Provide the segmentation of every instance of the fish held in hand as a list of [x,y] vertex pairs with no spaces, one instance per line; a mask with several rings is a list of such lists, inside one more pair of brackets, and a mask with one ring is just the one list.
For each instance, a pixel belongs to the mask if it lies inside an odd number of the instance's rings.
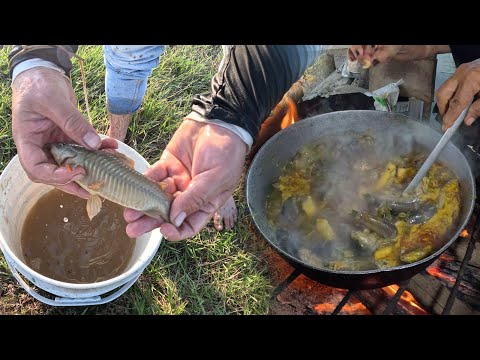
[[109,152],[102,150],[92,151],[76,144],[55,143],[49,145],[51,154],[59,166],[63,166],[70,170],[78,165],[85,169],[86,175],[75,181],[91,195],[87,202],[87,212],[91,221],[100,211],[102,207],[101,197],[125,207],[139,211],[153,218],[169,221],[169,214],[173,196],[165,191],[166,184],[153,181],[135,170],[133,160],[116,151]]

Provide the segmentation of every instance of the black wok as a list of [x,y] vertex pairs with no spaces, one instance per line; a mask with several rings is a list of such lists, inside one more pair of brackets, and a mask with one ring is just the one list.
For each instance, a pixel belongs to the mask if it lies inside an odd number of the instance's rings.
[[351,130],[360,132],[367,131],[375,137],[380,137],[395,133],[411,133],[417,143],[429,150],[433,149],[441,137],[439,133],[422,123],[402,115],[370,110],[359,110],[357,111],[342,111],[319,115],[298,122],[279,132],[263,145],[253,160],[247,175],[246,188],[247,201],[254,223],[265,239],[288,261],[296,268],[311,278],[329,286],[348,289],[368,289],[382,287],[405,281],[427,267],[445,251],[457,238],[466,225],[473,210],[475,202],[475,184],[471,169],[466,159],[459,149],[452,142],[446,146],[439,159],[455,172],[460,181],[462,200],[458,224],[443,247],[429,256],[417,262],[387,269],[379,269],[364,271],[337,271],[315,267],[304,262],[294,253],[285,249],[285,239],[277,238],[277,229],[269,225],[266,218],[266,198],[272,184],[278,179],[281,169],[295,154],[304,145],[318,142],[318,139],[327,134],[337,134],[342,131]]

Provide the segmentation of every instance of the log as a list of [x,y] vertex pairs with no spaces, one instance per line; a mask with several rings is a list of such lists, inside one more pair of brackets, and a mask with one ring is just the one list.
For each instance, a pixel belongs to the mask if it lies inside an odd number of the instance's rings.
[[[390,300],[395,294],[395,292],[389,293],[384,289],[375,289],[371,290],[364,290],[356,292],[355,296],[360,299],[367,309],[376,315],[382,315],[386,310]],[[430,313],[422,307],[411,303],[412,295],[406,292],[404,292],[396,305],[392,314],[397,315],[427,315]]]
[[[408,289],[412,294],[422,305],[426,310],[433,314],[441,315],[450,294],[450,289],[447,287],[438,279],[425,272],[421,272],[414,277],[410,282]],[[478,315],[480,312],[472,309],[464,302],[460,299],[457,298],[454,303],[450,312],[450,315]]]

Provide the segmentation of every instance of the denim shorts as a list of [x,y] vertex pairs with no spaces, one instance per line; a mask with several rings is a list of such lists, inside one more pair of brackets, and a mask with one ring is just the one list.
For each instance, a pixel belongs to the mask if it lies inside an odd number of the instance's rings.
[[151,75],[154,68],[158,66],[160,57],[166,47],[163,45],[104,45],[103,48],[106,70],[105,87],[108,111],[114,114],[120,115],[134,113],[140,106],[145,95],[149,76]]

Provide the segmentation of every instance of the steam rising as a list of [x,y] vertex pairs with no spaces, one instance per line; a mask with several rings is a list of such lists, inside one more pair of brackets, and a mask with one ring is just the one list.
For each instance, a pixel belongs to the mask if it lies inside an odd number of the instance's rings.
[[[351,132],[325,135],[316,143],[303,148],[296,154],[287,167],[294,164],[298,167],[306,169],[311,179],[310,188],[312,197],[324,199],[330,206],[321,211],[336,233],[335,239],[331,241],[319,241],[315,237],[307,238],[298,229],[298,224],[294,225],[300,211],[291,198],[285,202],[276,229],[278,246],[291,255],[315,267],[320,268],[324,267],[332,253],[340,249],[356,252],[355,244],[350,238],[350,233],[354,227],[350,214],[352,210],[365,210],[368,206],[362,193],[361,188],[370,189],[384,170],[387,163],[400,157],[416,153],[427,154],[426,149],[420,147],[416,142],[413,135],[409,133],[397,133],[389,132],[376,136],[374,132]],[[370,268],[377,268],[370,263]],[[421,166],[421,161],[417,166]]]

